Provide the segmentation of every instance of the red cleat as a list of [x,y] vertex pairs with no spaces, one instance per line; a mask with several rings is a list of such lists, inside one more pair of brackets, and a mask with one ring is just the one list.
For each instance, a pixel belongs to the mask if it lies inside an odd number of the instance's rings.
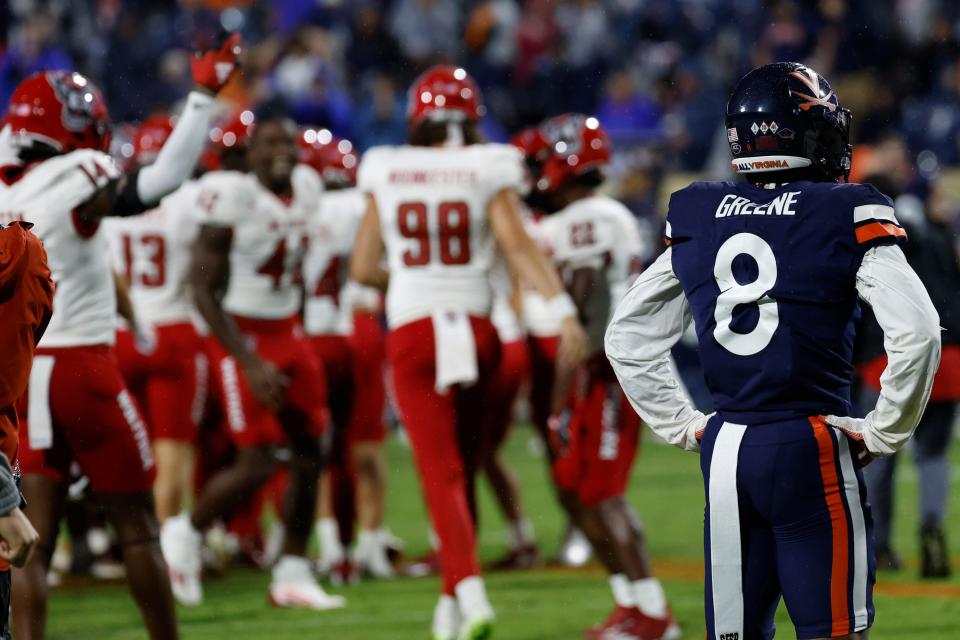
[[344,559],[333,566],[330,570],[329,577],[332,585],[339,587],[355,585],[359,580],[360,574],[358,567],[352,563],[349,559]]
[[408,563],[402,570],[403,575],[410,577],[420,577],[439,574],[440,568],[440,561],[438,552],[435,550],[430,550],[422,556]]
[[587,640],[597,640],[602,637],[605,632],[612,629],[618,629],[620,625],[629,620],[635,610],[634,608],[624,607],[617,605],[605,621],[584,631],[584,638]]
[[654,618],[646,615],[638,609],[630,608],[626,616],[618,625],[608,628],[596,636],[596,640],[679,640],[681,633],[679,626],[675,622],[669,609],[666,618]]

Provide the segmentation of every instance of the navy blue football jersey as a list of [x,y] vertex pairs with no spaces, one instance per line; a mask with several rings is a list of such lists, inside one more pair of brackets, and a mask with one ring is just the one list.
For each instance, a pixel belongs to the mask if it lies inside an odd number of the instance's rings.
[[854,324],[859,315],[856,275],[865,252],[874,246],[905,241],[906,235],[895,218],[891,200],[869,185],[801,182],[766,188],[743,182],[698,182],[673,194],[669,204],[667,235],[672,248],[672,265],[692,309],[706,382],[712,394],[715,408],[729,419],[753,423],[820,414],[849,415]]

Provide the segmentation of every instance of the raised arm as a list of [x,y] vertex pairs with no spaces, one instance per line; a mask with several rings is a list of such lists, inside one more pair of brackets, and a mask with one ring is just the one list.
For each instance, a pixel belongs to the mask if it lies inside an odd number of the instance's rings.
[[369,194],[367,208],[358,230],[349,270],[351,279],[363,285],[374,287],[385,292],[389,283],[389,273],[381,267],[384,250],[378,209],[374,196]]
[[555,316],[562,319],[558,357],[558,368],[569,370],[577,366],[587,354],[587,338],[577,318],[577,309],[570,297],[566,292],[552,264],[526,232],[521,220],[519,198],[514,189],[503,189],[490,200],[488,213],[494,236],[511,270],[524,282],[531,286],[546,299],[551,306]]
[[886,245],[873,248],[866,253],[857,274],[856,286],[860,297],[871,306],[884,335],[884,347],[889,361],[880,378],[881,390],[876,406],[864,419],[828,416],[827,422],[844,430],[856,440],[861,440],[870,456],[892,455],[909,439],[924,412],[939,363],[941,350],[939,317],[924,286],[908,263],[899,247]]
[[699,450],[699,437],[705,427],[707,416],[691,407],[671,364],[670,351],[691,321],[689,308],[679,281],[672,270],[671,249],[667,249],[649,268],[642,273],[617,307],[605,337],[606,354],[629,400],[646,424],[658,435],[671,444],[692,451]]
[[174,129],[154,163],[110,179],[85,203],[76,209],[76,216],[82,225],[95,225],[99,219],[108,216],[126,216],[140,213],[155,206],[161,198],[174,190],[190,176],[206,140],[215,96],[226,83],[235,70],[239,53],[239,35],[235,34],[227,39],[219,49],[196,54],[192,61],[192,69],[195,86],[188,96],[186,103]]

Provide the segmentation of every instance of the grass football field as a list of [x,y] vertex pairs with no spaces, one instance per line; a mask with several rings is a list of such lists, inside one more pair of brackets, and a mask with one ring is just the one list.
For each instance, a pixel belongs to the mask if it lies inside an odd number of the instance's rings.
[[[347,610],[320,613],[271,609],[265,600],[269,574],[244,570],[206,581],[206,601],[200,608],[178,608],[182,634],[185,639],[348,640],[423,640],[429,637],[429,626],[438,584],[436,577],[363,583],[340,591],[350,600]],[[645,521],[651,553],[686,639],[703,639],[702,602],[702,488],[697,455],[655,444],[647,437],[631,482],[630,499]],[[508,640],[579,639],[581,630],[602,619],[612,605],[605,578],[598,565],[579,570],[545,568],[523,573],[488,574],[488,591],[499,616],[495,637]],[[916,503],[916,475],[908,455],[903,455],[898,476],[897,548],[907,561],[907,569],[899,574],[880,574],[876,592],[877,618],[870,640],[960,639],[960,578],[926,583],[917,580]],[[123,585],[69,581],[51,592],[48,631],[49,639],[96,640],[145,638],[137,612]],[[507,455],[523,481],[526,502],[545,556],[556,553],[563,522],[550,492],[544,465],[529,429],[516,428],[508,444]],[[393,531],[407,541],[408,551],[413,557],[426,549],[426,518],[409,451],[394,439],[389,445],[390,477],[389,521]],[[496,557],[505,550],[506,530],[484,485],[482,489],[480,547],[484,560]],[[953,491],[947,532],[951,539],[955,568],[960,568],[960,493]],[[778,621],[779,637],[796,637],[781,605]],[[956,474],[960,456],[954,446],[953,467]]]

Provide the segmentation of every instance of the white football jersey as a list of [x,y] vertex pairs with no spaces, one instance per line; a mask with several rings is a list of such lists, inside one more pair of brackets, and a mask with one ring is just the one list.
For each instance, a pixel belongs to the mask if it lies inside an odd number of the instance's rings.
[[31,168],[16,182],[3,188],[0,221],[23,220],[34,224],[32,231],[43,241],[56,288],[51,321],[40,343],[39,347],[73,347],[114,343],[116,304],[115,284],[109,263],[107,242],[98,225],[85,227],[78,222],[73,210],[85,203],[111,180],[122,174],[110,156],[96,150],[82,149],[49,159]]
[[234,315],[262,319],[283,319],[298,314],[301,302],[302,264],[308,247],[310,221],[317,215],[322,189],[321,180],[314,170],[304,165],[297,165],[292,174],[293,196],[287,203],[260,184],[256,176],[232,171],[217,171],[206,174],[199,180],[198,219],[201,224],[231,229],[230,280],[223,302],[224,311]]
[[426,317],[439,310],[456,310],[479,316],[488,316],[491,304],[489,273],[494,257],[495,242],[490,227],[487,209],[491,198],[503,189],[524,190],[524,167],[520,151],[509,145],[481,144],[462,147],[378,147],[367,152],[360,167],[359,182],[361,190],[373,194],[377,205],[390,276],[386,305],[388,324],[395,327]]
[[594,196],[575,201],[562,210],[546,218],[543,223],[553,249],[553,258],[566,284],[577,268],[595,268],[602,274],[604,286],[595,288],[589,304],[587,330],[593,348],[602,348],[605,330],[613,311],[640,271],[640,258],[644,249],[639,224],[631,212],[620,202],[604,196]]
[[352,331],[352,309],[347,298],[350,294],[346,289],[350,256],[352,252],[360,222],[365,214],[367,203],[367,196],[357,188],[325,192],[322,200],[319,214],[311,226],[311,242],[304,264],[304,275],[306,298],[304,309],[304,328],[309,335],[349,335]]
[[[541,294],[528,285],[521,283],[521,298],[523,319],[523,326],[530,335],[536,337],[549,337],[559,335],[561,327],[561,320],[557,318],[547,301]],[[538,217],[528,216],[525,221],[525,225],[527,232],[544,254],[552,259],[553,249],[546,225],[544,223],[545,217]]]
[[138,317],[154,325],[165,325],[193,321],[193,303],[188,283],[192,244],[196,237],[198,228],[196,206],[199,189],[197,181],[188,181],[178,189],[162,199],[158,206],[142,215],[125,218],[109,218],[103,222],[103,232],[108,242],[113,269],[126,281],[130,297]]

